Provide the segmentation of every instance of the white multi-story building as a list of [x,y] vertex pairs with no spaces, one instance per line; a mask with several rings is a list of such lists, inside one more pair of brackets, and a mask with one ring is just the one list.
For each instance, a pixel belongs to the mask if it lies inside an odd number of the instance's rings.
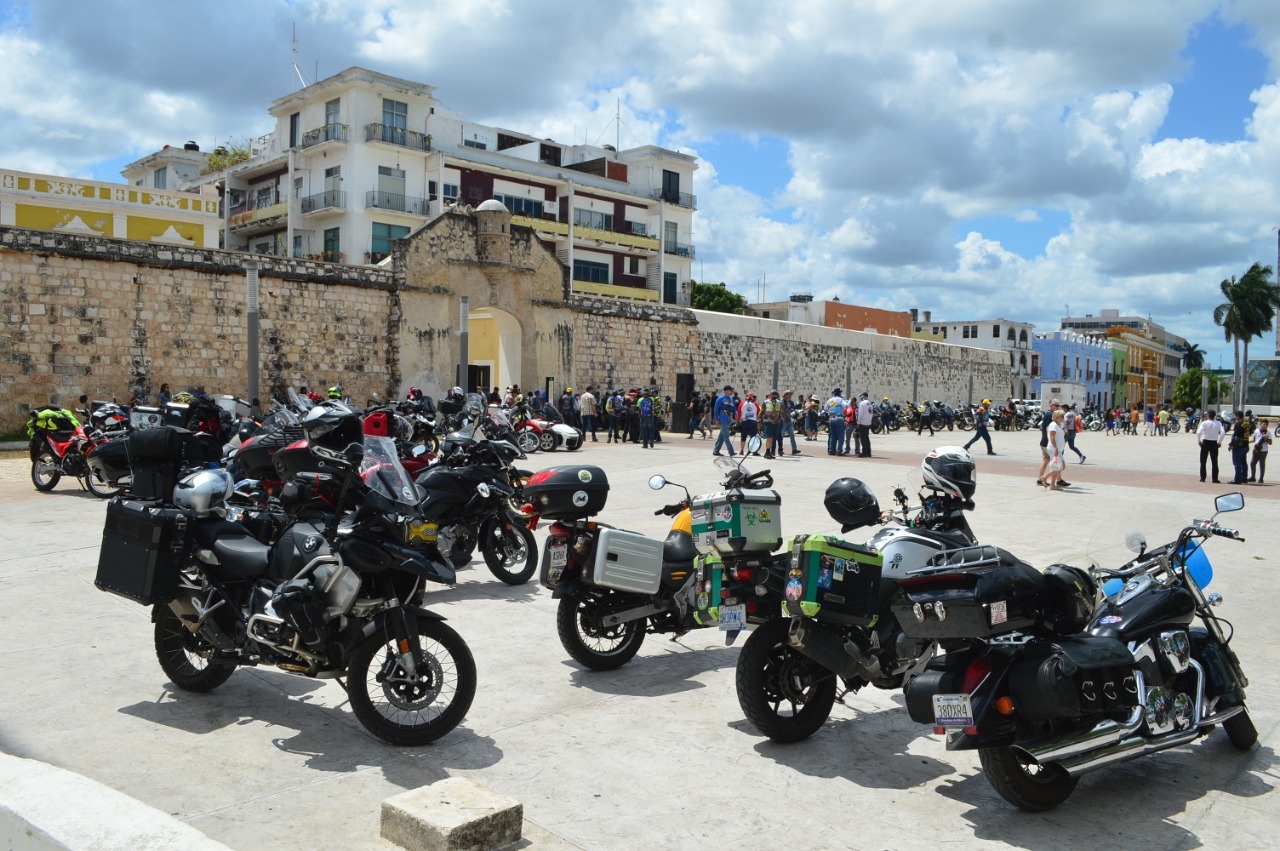
[[1038,356],[1033,352],[1034,324],[1000,319],[953,321],[934,321],[930,311],[923,311],[918,320],[913,308],[913,337],[937,340],[954,344],[1008,352],[1010,367],[1010,395],[1016,398],[1029,398],[1032,392],[1032,376],[1038,373]]
[[574,291],[686,304],[693,260],[692,227],[696,201],[690,191],[697,158],[651,145],[619,151],[610,146],[568,145],[470,121],[438,104],[434,87],[354,67],[273,101],[269,113],[276,118],[276,130],[254,143],[254,156],[226,171],[231,195],[226,224],[228,247],[347,263],[376,263],[389,256],[392,243],[455,205],[477,206],[490,198],[502,202],[513,214],[513,224],[530,226],[572,272]]

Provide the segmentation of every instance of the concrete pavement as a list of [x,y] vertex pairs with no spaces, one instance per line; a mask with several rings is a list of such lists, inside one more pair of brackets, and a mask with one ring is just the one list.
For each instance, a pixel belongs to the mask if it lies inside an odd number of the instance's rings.
[[[431,592],[427,605],[447,616],[474,652],[481,682],[463,725],[429,748],[387,747],[359,727],[339,686],[263,669],[241,669],[213,694],[186,694],[168,684],[154,657],[147,610],[92,587],[104,504],[65,481],[49,495],[34,492],[21,455],[0,467],[0,750],[77,772],[170,814],[232,848],[389,848],[378,836],[379,805],[388,796],[450,776],[465,777],[524,803],[526,847],[610,849],[753,848],[1020,848],[1139,847],[1154,849],[1272,847],[1280,803],[1278,646],[1270,629],[1280,498],[1278,486],[1242,486],[1247,507],[1221,519],[1249,540],[1209,544],[1224,616],[1234,624],[1261,746],[1241,755],[1220,731],[1193,745],[1088,775],[1063,807],[1034,817],[1004,804],[982,776],[974,754],[947,754],[939,738],[907,719],[899,693],[863,690],[836,707],[829,722],[809,741],[782,747],[766,740],[743,718],[733,689],[738,646],[726,647],[718,630],[695,631],[675,642],[649,635],[637,658],[616,672],[587,672],[568,659],[555,634],[554,600],[534,583],[511,589],[492,578],[482,564],[461,573],[458,586]],[[1034,564],[1124,561],[1124,533],[1140,528],[1153,544],[1170,540],[1185,521],[1211,513],[1213,495],[1235,488],[1198,483],[1194,437],[1079,436],[1089,462],[1066,470],[1071,489],[1046,493],[1032,483],[1040,459],[1035,432],[993,433],[998,456],[976,455],[980,482],[970,523],[982,541],[1005,546]],[[787,534],[839,532],[820,505],[823,489],[841,474],[862,477],[887,505],[893,486],[917,484],[920,457],[936,444],[965,442],[971,435],[957,431],[933,437],[898,433],[873,440],[873,459],[830,458],[823,443],[798,442],[805,455],[772,460]],[[699,493],[719,484],[707,441],[669,434],[656,449],[588,442],[579,453],[534,454],[527,466],[590,462],[606,468],[613,490],[601,520],[649,534],[664,535],[670,521],[652,512],[677,496],[649,491],[645,481],[657,471]]]

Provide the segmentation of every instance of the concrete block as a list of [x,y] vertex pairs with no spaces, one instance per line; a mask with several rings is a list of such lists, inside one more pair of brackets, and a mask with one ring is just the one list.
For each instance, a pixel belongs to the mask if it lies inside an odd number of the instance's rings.
[[520,840],[524,809],[520,803],[463,778],[448,778],[434,784],[405,792],[382,801],[381,837],[411,851],[482,851],[500,848]]

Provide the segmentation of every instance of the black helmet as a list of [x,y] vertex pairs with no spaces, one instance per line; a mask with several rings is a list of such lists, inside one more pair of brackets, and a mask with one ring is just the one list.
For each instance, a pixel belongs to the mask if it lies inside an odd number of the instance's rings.
[[1054,564],[1045,569],[1044,603],[1042,607],[1042,622],[1047,629],[1056,635],[1070,635],[1082,631],[1088,624],[1097,603],[1098,589],[1096,581],[1086,569],[1062,564]]
[[315,449],[320,448],[340,452],[353,442],[361,442],[363,438],[362,419],[360,412],[343,402],[328,400],[316,405],[303,419],[302,427],[311,448]]
[[876,498],[869,488],[859,479],[848,477],[835,480],[827,489],[824,498],[824,504],[830,516],[842,525],[842,532],[877,522],[880,516],[880,510]]
[[959,446],[942,446],[927,454],[921,463],[925,486],[962,501],[971,500],[976,490],[976,472],[974,460],[968,451]]

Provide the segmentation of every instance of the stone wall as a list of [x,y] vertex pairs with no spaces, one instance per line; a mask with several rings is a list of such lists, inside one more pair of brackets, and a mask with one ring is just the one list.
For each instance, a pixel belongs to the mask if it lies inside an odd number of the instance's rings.
[[316,387],[341,381],[352,398],[362,401],[374,390],[384,393],[394,385],[398,348],[390,344],[397,295],[390,270],[344,266],[216,250],[158,247],[148,243],[0,228],[0,308],[7,328],[0,342],[0,432],[20,427],[29,405],[46,403],[53,394],[69,405],[81,394],[125,401],[132,386],[140,385],[153,394],[166,382],[176,391],[203,384],[209,392],[246,395],[246,291],[244,263],[252,257],[260,266],[260,394],[266,396],[279,382]]

